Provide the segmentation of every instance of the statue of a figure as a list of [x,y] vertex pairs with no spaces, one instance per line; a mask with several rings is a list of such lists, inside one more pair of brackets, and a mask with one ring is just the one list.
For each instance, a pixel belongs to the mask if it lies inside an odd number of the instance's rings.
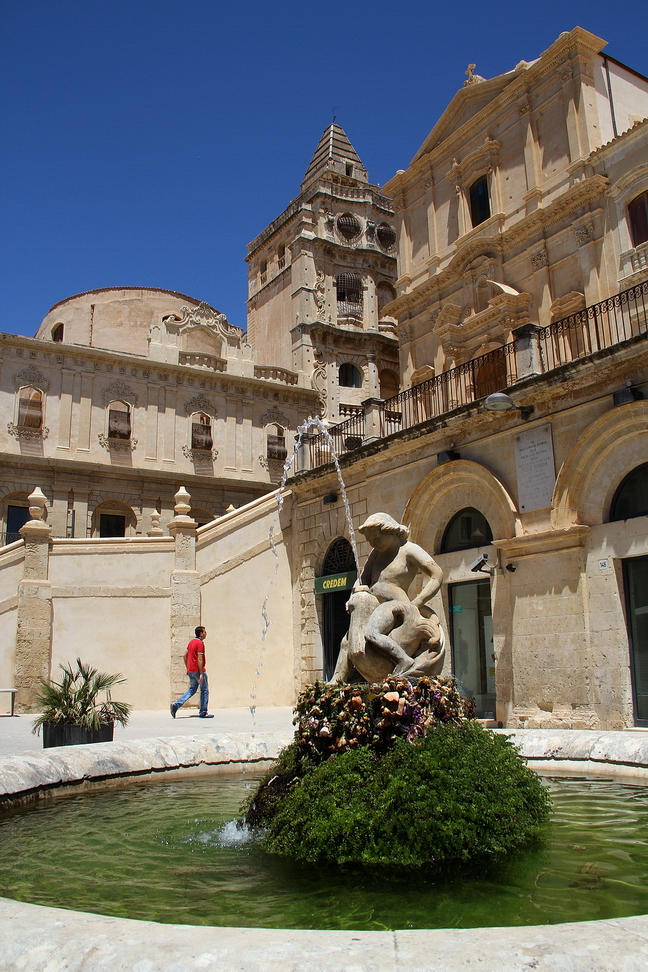
[[[444,636],[436,614],[427,603],[439,590],[443,574],[433,558],[419,546],[409,541],[409,529],[384,513],[377,513],[370,516],[359,529],[373,548],[360,577],[355,584],[346,608],[350,615],[349,632],[342,641],[337,665],[331,682],[347,681],[354,667],[366,681],[378,681],[391,674],[410,677],[435,676],[441,672],[445,655]],[[407,592],[414,579],[421,572],[429,578],[418,595],[410,601]]]

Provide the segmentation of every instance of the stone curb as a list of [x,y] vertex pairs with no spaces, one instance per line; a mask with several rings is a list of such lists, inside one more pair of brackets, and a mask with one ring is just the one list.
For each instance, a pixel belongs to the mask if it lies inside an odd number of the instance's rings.
[[[375,932],[286,930],[167,925],[74,912],[0,899],[0,972],[188,972],[302,972],[432,972],[579,972],[637,972],[648,968],[648,916],[544,926]],[[176,737],[65,748],[0,758],[0,792],[8,801],[29,796],[34,800],[61,787],[95,781],[269,760],[289,740],[284,734],[242,734]],[[574,767],[583,775],[595,766],[618,778],[636,779],[648,772],[648,736],[639,733],[550,730],[501,730],[515,742],[533,766]]]

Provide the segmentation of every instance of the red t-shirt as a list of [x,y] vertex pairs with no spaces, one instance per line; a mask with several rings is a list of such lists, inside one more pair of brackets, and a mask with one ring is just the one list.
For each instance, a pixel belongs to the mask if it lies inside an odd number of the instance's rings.
[[195,673],[199,672],[199,669],[197,657],[198,653],[204,653],[204,645],[203,641],[197,638],[193,638],[189,643],[187,647],[187,654],[186,667],[187,673]]

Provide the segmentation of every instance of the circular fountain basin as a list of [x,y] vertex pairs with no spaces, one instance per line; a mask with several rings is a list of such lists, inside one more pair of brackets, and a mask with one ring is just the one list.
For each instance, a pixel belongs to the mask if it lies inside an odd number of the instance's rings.
[[[50,970],[136,969],[140,972],[187,969],[250,970],[282,969],[339,970],[428,969],[461,970],[543,970],[638,969],[648,966],[648,916],[564,924],[471,929],[406,930],[391,932],[285,930],[172,925],[105,917],[0,899],[1,969]],[[241,734],[175,738],[75,747],[0,759],[0,801],[5,807],[31,803],[54,796],[127,783],[164,774],[164,778],[244,768],[259,771],[287,741],[286,737]],[[640,732],[571,732],[555,730],[532,730],[510,733],[531,764],[553,775],[597,775],[630,782],[648,782],[648,737]]]

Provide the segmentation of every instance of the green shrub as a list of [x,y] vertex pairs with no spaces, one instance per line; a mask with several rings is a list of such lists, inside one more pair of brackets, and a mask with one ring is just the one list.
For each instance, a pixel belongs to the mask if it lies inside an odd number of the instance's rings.
[[415,745],[401,739],[382,757],[367,746],[359,746],[305,769],[299,777],[294,744],[277,767],[284,778],[280,794],[277,790],[268,797],[261,821],[269,828],[262,842],[268,851],[303,861],[395,865],[408,867],[466,861],[475,858],[494,858],[536,837],[548,815],[549,799],[539,778],[525,766],[514,747],[503,737],[483,730],[479,724],[471,721],[459,725],[451,724],[433,727]]

